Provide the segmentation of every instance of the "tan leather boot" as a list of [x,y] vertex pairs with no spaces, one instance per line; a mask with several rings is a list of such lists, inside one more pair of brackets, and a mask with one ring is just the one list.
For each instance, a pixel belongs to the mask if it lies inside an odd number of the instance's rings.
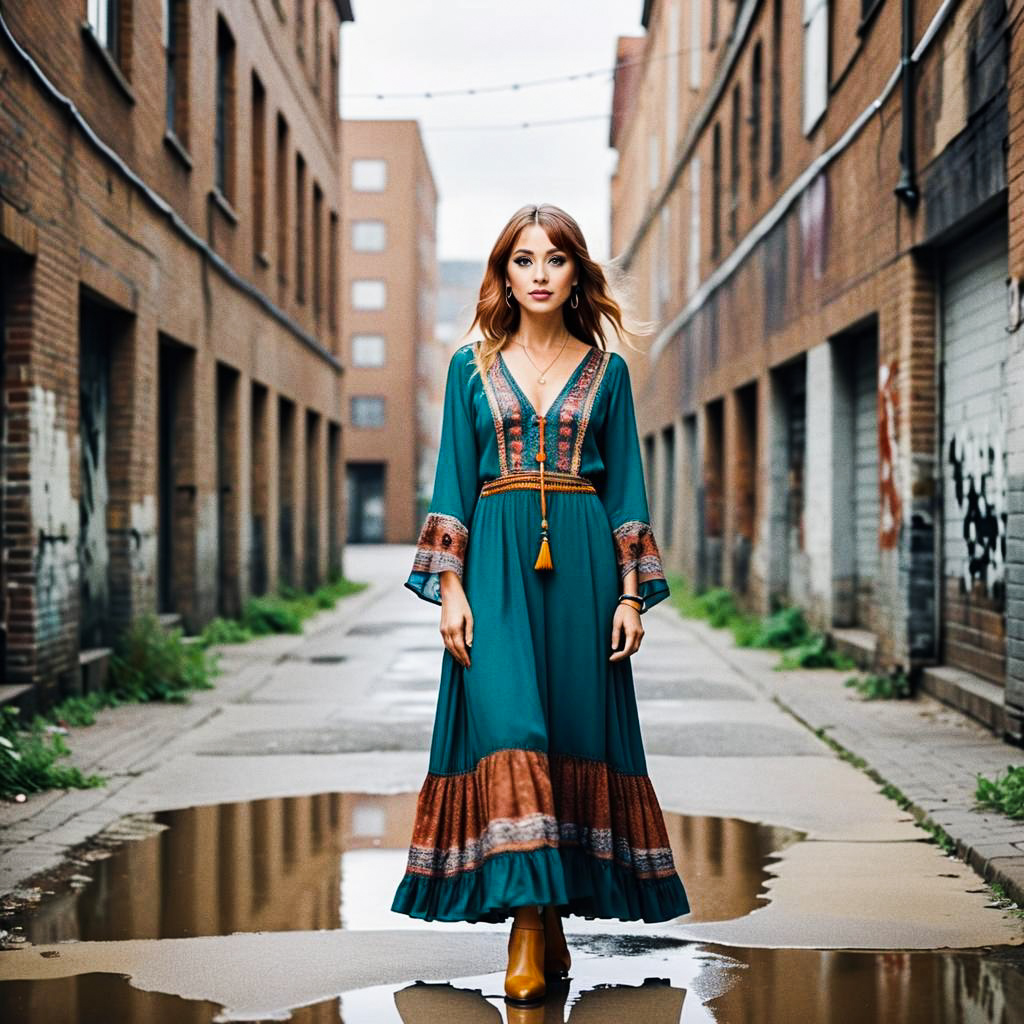
[[544,974],[544,925],[518,925],[513,922],[508,941],[509,960],[505,978],[505,998],[508,1003],[521,1007],[538,1005],[544,1001],[546,986]]
[[543,914],[545,938],[544,974],[549,977],[567,977],[571,965],[571,957],[564,935],[561,916],[553,905],[545,905]]

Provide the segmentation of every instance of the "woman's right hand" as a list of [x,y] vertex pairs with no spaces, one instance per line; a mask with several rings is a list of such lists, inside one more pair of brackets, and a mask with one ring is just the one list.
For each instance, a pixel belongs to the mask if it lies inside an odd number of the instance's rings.
[[440,631],[446,648],[458,662],[466,668],[470,667],[469,649],[473,639],[473,615],[459,576],[453,570],[446,570],[441,573],[441,593],[442,607],[440,625]]

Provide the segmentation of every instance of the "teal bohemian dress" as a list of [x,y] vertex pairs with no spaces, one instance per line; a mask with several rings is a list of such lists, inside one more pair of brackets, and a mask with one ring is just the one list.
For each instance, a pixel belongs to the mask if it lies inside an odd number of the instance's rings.
[[[669,593],[649,517],[628,367],[622,356],[593,347],[579,362],[542,421],[498,353],[485,379],[476,370],[473,342],[454,351],[448,369],[435,487],[406,585],[423,599],[440,604],[440,571],[459,572],[475,622],[468,669],[444,649],[428,771],[419,793],[408,860],[390,909],[425,920],[502,922],[520,905],[556,904],[562,914],[658,922],[689,913],[689,903],[674,864],[663,816],[647,772],[629,658],[610,662],[613,617],[625,572],[637,568],[639,592],[649,609]],[[534,568],[541,541],[541,495],[545,498],[552,569]],[[546,488],[538,491],[542,463]]]

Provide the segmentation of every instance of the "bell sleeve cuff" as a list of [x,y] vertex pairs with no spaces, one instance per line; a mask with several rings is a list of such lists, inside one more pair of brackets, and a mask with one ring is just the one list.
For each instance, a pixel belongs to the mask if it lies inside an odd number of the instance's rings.
[[613,534],[621,580],[632,570],[637,570],[637,592],[645,601],[645,611],[668,596],[669,591],[659,550],[650,524],[640,520],[628,520],[614,529]]
[[462,580],[468,541],[468,530],[461,520],[452,515],[440,513],[429,513],[425,519],[418,539],[412,568],[405,586],[422,598],[436,604],[441,604],[440,587],[440,573],[445,570],[454,570]]

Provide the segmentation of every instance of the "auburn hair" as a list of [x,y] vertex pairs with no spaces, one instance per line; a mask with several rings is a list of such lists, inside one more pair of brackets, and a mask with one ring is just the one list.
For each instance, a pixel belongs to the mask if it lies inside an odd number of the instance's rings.
[[613,292],[608,276],[614,279],[618,290],[625,291],[627,284],[625,276],[612,264],[603,265],[590,256],[583,234],[576,220],[561,208],[552,204],[525,205],[513,214],[501,231],[490,253],[481,285],[474,320],[465,336],[472,334],[477,327],[482,341],[476,352],[476,363],[480,373],[485,376],[504,343],[518,330],[521,314],[518,302],[506,303],[507,265],[521,231],[532,224],[538,224],[545,230],[553,246],[571,255],[578,275],[578,307],[573,309],[569,301],[562,302],[562,312],[565,325],[570,334],[589,345],[603,349],[607,348],[607,327],[622,342],[635,349],[631,339],[651,334],[655,325],[634,319]]

